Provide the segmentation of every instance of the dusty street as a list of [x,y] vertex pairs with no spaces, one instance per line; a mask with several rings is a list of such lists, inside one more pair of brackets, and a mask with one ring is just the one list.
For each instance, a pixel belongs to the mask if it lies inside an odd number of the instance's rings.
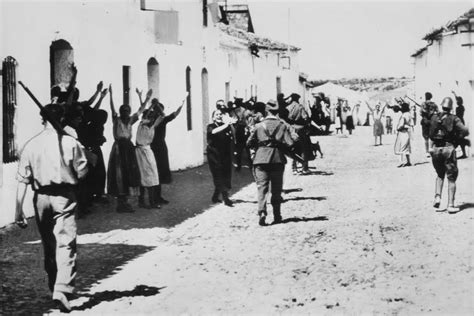
[[[299,314],[470,314],[474,313],[472,260],[473,248],[473,159],[459,160],[460,174],[458,181],[457,202],[463,210],[457,214],[437,213],[432,207],[435,173],[430,161],[422,155],[420,130],[416,126],[413,167],[396,168],[400,161],[393,153],[394,135],[384,135],[384,146],[373,146],[372,127],[357,127],[353,136],[330,136],[318,138],[325,156],[310,163],[313,175],[293,176],[287,167],[282,224],[263,227],[258,226],[256,211],[256,188],[247,169],[237,175],[233,198],[236,202],[232,209],[223,205],[209,205],[211,181],[207,166],[175,174],[174,184],[166,188],[164,195],[175,202],[158,210],[139,210],[134,214],[118,214],[97,205],[93,214],[79,221],[79,251],[78,298],[73,301],[73,313],[96,314],[274,314],[278,313]],[[30,219],[30,227],[26,230],[10,227],[1,231],[0,268],[2,287],[0,293],[0,314],[58,312],[52,309],[42,266],[42,251],[34,221]],[[446,191],[442,206],[446,204]]]

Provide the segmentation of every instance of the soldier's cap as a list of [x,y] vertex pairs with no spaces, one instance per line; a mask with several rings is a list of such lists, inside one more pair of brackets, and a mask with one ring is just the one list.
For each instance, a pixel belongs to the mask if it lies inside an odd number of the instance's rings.
[[271,99],[268,102],[267,100],[266,106],[266,110],[269,111],[277,111],[279,109],[278,106],[277,102],[275,100]]
[[442,102],[441,105],[442,108],[445,109],[452,110],[453,108],[453,100],[449,97],[445,97]]

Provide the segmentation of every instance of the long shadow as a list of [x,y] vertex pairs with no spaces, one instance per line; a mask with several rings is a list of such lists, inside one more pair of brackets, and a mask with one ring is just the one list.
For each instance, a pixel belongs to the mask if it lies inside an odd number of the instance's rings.
[[474,208],[474,203],[464,203],[460,205],[459,204],[460,211],[462,211],[468,209]]
[[427,161],[423,162],[418,162],[413,164],[413,166],[416,166],[431,163]]
[[301,197],[287,198],[282,201],[285,202],[292,201],[309,200],[313,200],[320,201],[327,200],[327,197],[323,196],[319,197]]
[[334,175],[334,173],[329,171],[310,171],[302,175],[299,176],[317,175],[321,175],[326,176]]
[[[304,190],[301,188],[294,188],[292,189],[283,189],[282,192],[283,194],[287,194],[295,192],[300,192]],[[310,168],[311,170],[311,167]]]
[[161,290],[166,287],[160,287],[160,288],[143,285],[137,285],[133,290],[121,291],[109,291],[99,292],[92,294],[82,295],[90,299],[79,306],[72,307],[72,311],[83,311],[91,308],[103,302],[111,302],[121,298],[127,297],[148,296],[153,296],[159,294]]
[[[55,307],[52,301],[51,294],[47,285],[47,275],[43,268],[43,249],[41,244],[19,244],[18,246],[9,248],[10,251],[1,251],[0,268],[1,289],[0,294],[0,315],[37,315],[42,314]],[[78,276],[76,280],[76,291],[86,292],[93,284],[114,274],[118,269],[129,261],[153,249],[154,247],[118,244],[79,244],[78,249],[78,257],[77,264]]]
[[[279,224],[283,224],[295,222],[301,222],[320,221],[325,221],[330,220],[325,216],[318,216],[316,217],[309,218],[305,217],[295,217],[283,219]],[[277,224],[272,224],[275,225],[279,225]]]

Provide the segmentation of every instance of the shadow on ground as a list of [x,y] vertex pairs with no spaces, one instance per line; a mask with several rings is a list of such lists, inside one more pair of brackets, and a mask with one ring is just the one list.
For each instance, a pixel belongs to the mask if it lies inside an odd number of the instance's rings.
[[[55,307],[51,299],[51,295],[47,285],[47,275],[43,268],[43,249],[40,243],[20,244],[15,247],[11,247],[8,252],[2,250],[2,257],[0,261],[0,278],[2,282],[0,294],[0,315],[35,315],[42,314]],[[153,249],[153,247],[117,244],[79,244],[78,249],[77,271],[79,276],[76,281],[76,289],[80,292],[85,292],[98,281],[104,279],[117,272],[127,262]],[[108,301],[111,296],[103,296],[99,295],[93,299],[94,304],[98,304],[101,299]]]
[[297,217],[287,218],[282,220],[281,224],[291,223],[302,222],[321,221],[325,221],[330,220],[325,216],[316,216],[318,217],[313,217],[309,218],[305,217]]
[[460,205],[459,204],[460,211],[463,211],[467,209],[474,209],[474,203],[464,203]]
[[121,298],[127,297],[148,296],[153,296],[159,294],[161,290],[166,287],[159,288],[142,285],[137,285],[133,290],[123,291],[110,291],[98,292],[91,295],[89,293],[81,296],[90,298],[85,302],[79,306],[71,308],[74,311],[83,311],[91,308],[103,302],[111,302]]
[[314,200],[319,201],[327,200],[327,197],[323,196],[319,197],[306,197],[298,196],[300,197],[286,198],[282,201],[284,202],[293,201],[310,200]]

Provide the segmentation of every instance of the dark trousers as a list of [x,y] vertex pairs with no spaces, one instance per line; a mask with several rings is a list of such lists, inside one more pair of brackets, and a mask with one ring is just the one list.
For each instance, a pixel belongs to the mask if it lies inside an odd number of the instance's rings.
[[264,213],[266,216],[267,212],[266,206],[267,196],[271,185],[271,203],[273,208],[273,212],[275,217],[280,217],[281,196],[283,183],[284,164],[260,164],[254,166],[254,176],[256,181],[258,192],[258,214]]
[[34,193],[34,201],[35,215],[42,242],[44,249],[44,257],[45,269],[48,275],[48,283],[50,290],[66,293],[72,293],[74,288],[74,282],[76,275],[75,260],[76,262],[76,240],[77,232],[75,216],[76,203],[76,193],[69,187],[65,188],[43,189]]

